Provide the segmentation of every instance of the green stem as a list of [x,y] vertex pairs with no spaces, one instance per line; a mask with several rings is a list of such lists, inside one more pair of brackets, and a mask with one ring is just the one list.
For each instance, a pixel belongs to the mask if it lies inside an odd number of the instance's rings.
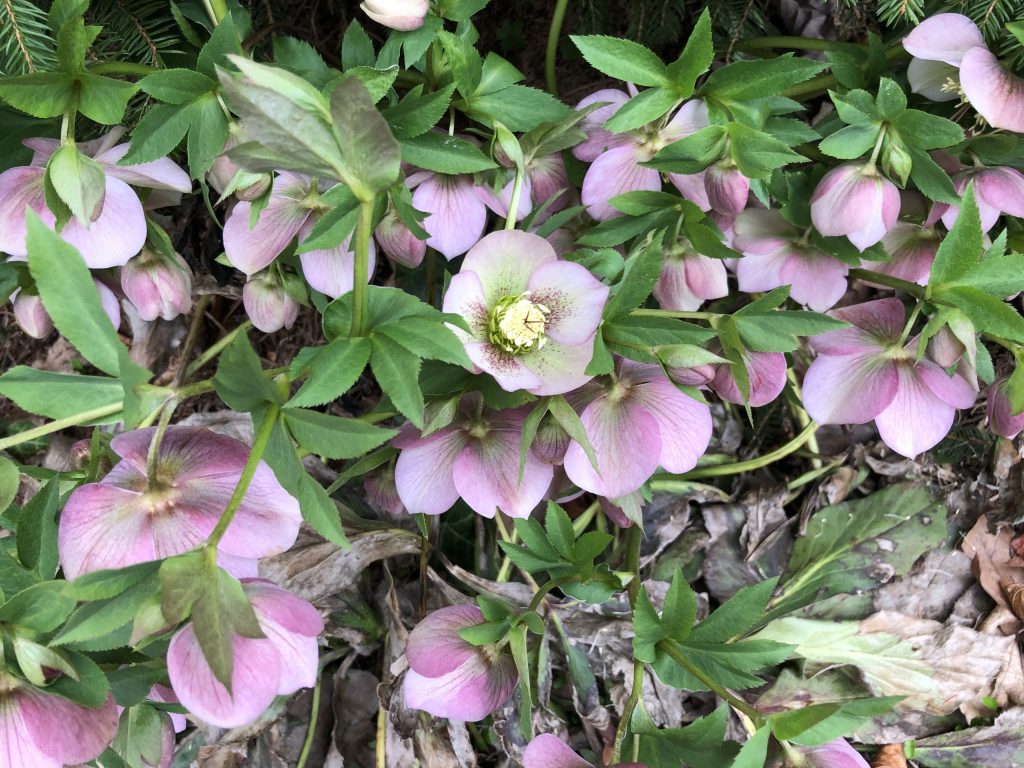
[[556,97],[558,93],[556,68],[557,60],[557,51],[568,4],[568,0],[556,0],[555,8],[549,30],[546,53],[545,64],[546,83],[549,93]]
[[233,493],[225,509],[208,539],[207,546],[208,550],[214,550],[217,546],[229,527],[247,492],[268,444],[278,417],[278,409],[276,405],[270,405],[254,441],[252,449]]
[[100,75],[118,75],[143,77],[160,70],[154,67],[140,63],[117,61],[104,61],[87,66],[89,73]]
[[228,9],[225,0],[204,0],[204,4],[208,13],[215,25],[219,25],[223,19],[228,13]]
[[204,367],[209,362],[217,357],[227,346],[231,344],[238,335],[248,330],[251,326],[251,321],[246,320],[238,326],[201,353],[194,362],[189,365],[186,374],[186,378],[193,375]]
[[358,337],[365,336],[367,331],[368,314],[369,253],[374,204],[372,199],[360,203],[360,211],[357,224],[354,272],[353,303],[350,337]]
[[507,217],[504,228],[507,231],[515,229],[522,190],[524,178],[524,168],[517,166],[517,170],[515,179]]
[[751,719],[758,727],[764,722],[760,713],[744,700],[721,686],[698,667],[690,662],[679,647],[672,641],[664,641],[658,645],[659,650],[663,651],[678,664],[731,706]]
[[80,92],[80,83],[76,80],[72,87],[71,95],[67,110],[64,114],[61,129],[61,143],[73,142],[75,138],[75,130]]
[[313,691],[311,706],[310,716],[306,734],[296,768],[305,768],[312,746],[318,719],[322,682],[322,672],[317,678]]
[[112,404],[77,413],[0,439],[0,451],[8,449],[67,428],[78,426],[100,419],[120,413],[124,407],[122,401]]
[[912,311],[902,331],[898,344],[901,348],[905,343],[910,334],[915,323],[922,310],[923,302],[921,301],[916,302]]
[[[811,422],[810,416],[803,407],[802,402],[802,395],[794,370],[790,368],[787,372],[788,385],[792,396],[792,400],[790,404],[793,414],[801,428],[806,428]],[[815,454],[819,453],[819,448],[816,440],[816,436],[813,433],[807,442],[808,448]],[[816,469],[820,468],[821,464],[821,459],[815,458],[811,460],[812,466]]]
[[925,288],[924,287],[908,281],[881,273],[861,268],[854,268],[849,271],[849,276],[863,281],[870,282],[906,292],[915,296],[920,297],[924,295]]
[[642,308],[633,310],[629,315],[636,316],[663,317],[682,319],[688,319],[713,320],[723,316],[719,313],[697,311],[678,311],[659,309],[646,309]]
[[[634,658],[633,663],[633,677],[631,691],[616,730],[611,763],[615,764],[620,762],[623,743],[628,732],[633,713],[641,698],[644,674],[644,664]],[[631,609],[635,609],[640,587],[640,551],[643,534],[641,526],[634,524],[628,530],[626,561],[626,570],[634,575],[628,586],[628,595]],[[634,738],[634,761],[639,742]]]
[[161,445],[178,402],[173,396],[164,405],[161,412],[160,419],[148,449],[147,456],[147,475],[150,489],[156,488],[159,482],[157,476],[159,453]]
[[555,588],[561,583],[561,579],[553,578],[541,586],[537,591],[527,609],[527,612],[534,612],[539,608],[544,598]]
[[880,130],[867,165],[867,167],[874,168],[882,147],[887,131],[886,124],[883,124]]

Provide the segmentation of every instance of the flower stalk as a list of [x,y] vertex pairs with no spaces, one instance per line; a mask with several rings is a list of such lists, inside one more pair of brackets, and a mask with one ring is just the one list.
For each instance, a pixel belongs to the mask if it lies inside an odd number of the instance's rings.
[[553,14],[547,43],[545,63],[546,84],[549,93],[558,96],[557,75],[556,69],[557,63],[557,52],[565,16],[569,0],[556,0],[555,8]]
[[374,200],[361,201],[356,233],[352,316],[350,337],[361,337],[367,333],[368,311],[369,251],[372,231]]
[[[631,693],[625,705],[616,732],[613,748],[612,763],[620,762],[623,744],[627,734],[633,714],[642,697],[644,673],[644,664],[634,658]],[[631,609],[635,609],[640,587],[640,550],[643,534],[641,526],[635,524],[628,529],[626,561],[626,570],[633,575],[628,587],[628,595]],[[638,760],[639,740],[634,738],[632,760]]]

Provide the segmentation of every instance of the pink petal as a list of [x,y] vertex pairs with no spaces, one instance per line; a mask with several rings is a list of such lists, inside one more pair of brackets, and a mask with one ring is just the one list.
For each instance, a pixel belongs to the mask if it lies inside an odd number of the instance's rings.
[[838,309],[829,314],[836,319],[849,323],[852,327],[817,335],[809,339],[812,348],[821,355],[863,355],[880,352],[900,338],[905,320],[905,312],[902,302],[894,296]]
[[834,306],[847,291],[848,266],[831,256],[816,249],[809,248],[795,252],[783,265],[779,274],[782,285],[792,285],[791,295],[794,300],[814,311],[823,312]]
[[518,474],[519,457],[522,429],[521,424],[519,429],[491,429],[483,438],[470,441],[456,459],[453,474],[455,486],[463,499],[476,513],[491,519],[498,509],[511,517],[527,518],[545,496],[553,479],[553,467],[528,452],[521,483]]
[[721,298],[728,295],[728,275],[723,260],[715,259],[696,253],[690,253],[685,257],[684,262],[687,283],[696,295],[706,300]]
[[567,345],[582,345],[593,337],[601,321],[602,312],[609,293],[609,288],[603,284],[584,267],[573,262],[555,261],[543,265],[530,276],[528,286],[531,301],[544,305],[549,311],[545,325],[545,332],[550,340]]
[[874,354],[837,356],[821,355],[815,359],[805,375],[803,385],[803,404],[810,416],[820,424],[856,424],[865,423],[875,418],[894,401],[900,382],[897,365]]
[[122,266],[141,251],[146,239],[146,222],[144,210],[136,193],[123,181],[107,175],[105,198],[100,216],[86,227],[73,217],[60,233],[63,239],[77,248],[88,266],[92,269]]
[[395,481],[399,496],[410,514],[440,514],[448,510],[459,498],[452,475],[456,459],[466,443],[466,438],[460,430],[446,429],[417,441],[400,452],[395,469]]
[[27,253],[25,241],[26,235],[26,211],[31,208],[38,214],[48,226],[53,227],[54,217],[46,206],[43,186],[44,168],[32,166],[10,168],[0,174],[0,250],[14,256],[25,257]]
[[54,329],[52,319],[46,310],[39,295],[23,293],[19,288],[12,295],[13,312],[17,323],[24,332],[35,339],[45,339]]
[[790,260],[792,251],[790,242],[783,242],[775,251],[768,254],[746,253],[744,258],[740,259],[735,267],[739,290],[752,293],[771,290],[785,284],[781,276],[782,270]]
[[435,678],[451,673],[480,652],[477,648],[461,638],[457,633],[460,629],[484,623],[485,619],[480,609],[474,604],[448,606],[432,612],[422,619],[409,634],[405,652],[410,668],[423,677]]
[[750,182],[738,169],[723,162],[719,162],[709,167],[705,173],[705,184],[707,191],[708,199],[712,209],[723,214],[733,216],[737,215],[744,210],[749,196]]
[[967,99],[979,114],[993,127],[1018,132],[1024,131],[1024,81],[1004,68],[994,54],[984,47],[977,47],[968,51],[963,57],[960,70],[960,82]]
[[[513,355],[500,347],[489,342],[470,342],[464,347],[470,359],[480,370],[490,374],[503,389],[510,392],[524,390],[537,394],[536,390],[544,387],[544,382],[540,376],[527,367],[525,357]],[[554,345],[550,342],[544,345],[544,349]],[[568,391],[559,387],[559,392]],[[557,365],[560,361],[552,361]],[[584,369],[588,363],[583,363]]]
[[887,446],[899,454],[911,459],[938,444],[947,434],[954,421],[956,409],[934,394],[911,362],[895,366],[898,377],[898,389],[890,404],[876,416],[875,421],[880,436]]
[[692,469],[708,447],[712,432],[712,420],[709,407],[681,391],[658,371],[650,381],[634,386],[631,396],[649,414],[654,417],[659,429],[661,446],[659,462],[664,469],[673,473],[682,473]]
[[230,693],[215,677],[202,653],[192,625],[188,624],[173,637],[167,652],[168,673],[175,694],[186,708],[200,720],[224,728],[238,727],[256,720],[269,706],[277,694],[281,672],[281,658],[277,647],[268,639],[252,639],[235,636],[232,641],[233,657],[232,688]]
[[[173,426],[166,431],[159,450],[159,463],[178,480],[228,473],[241,474],[251,449],[242,442],[204,428]],[[111,439],[111,449],[119,456],[142,472],[146,470],[149,447],[156,432],[155,428],[151,427],[123,433]]]
[[706,103],[699,99],[691,99],[682,105],[673,117],[662,131],[660,137],[665,143],[670,143],[686,137],[708,126],[709,122]]
[[959,75],[957,67],[941,61],[936,61],[919,58],[912,58],[907,69],[907,76],[912,92],[920,94],[933,101],[939,102],[952,101],[959,99],[958,89],[947,87],[950,82],[958,83]]
[[233,265],[247,275],[252,275],[267,267],[299,234],[310,215],[309,209],[302,207],[299,196],[303,194],[301,187],[294,176],[281,174],[275,179],[269,202],[261,212],[255,226],[250,227],[251,204],[247,202],[238,202],[225,222],[223,238],[226,255]]
[[567,745],[559,738],[551,734],[540,734],[529,743],[523,753],[522,758],[524,768],[594,768],[592,764],[582,759]]
[[242,294],[243,308],[255,328],[265,333],[273,333],[283,328],[291,328],[298,316],[302,306],[286,292],[276,276],[268,272],[260,272],[249,277],[243,287]]
[[875,271],[922,285],[926,285],[939,243],[934,232],[905,222],[898,222],[882,241],[884,247],[892,258],[891,262],[872,264]]
[[378,226],[375,235],[376,239],[384,253],[394,261],[408,268],[416,268],[422,263],[426,252],[426,242],[417,238],[393,211],[389,211]]
[[557,263],[558,258],[552,246],[543,238],[535,234],[514,230],[490,233],[475,244],[466,256],[462,266],[462,272],[475,272],[481,281],[487,306],[492,307],[501,299],[508,297],[518,297],[531,287],[531,278],[538,269],[549,263]]
[[474,722],[481,720],[500,708],[511,696],[518,681],[514,665],[508,657],[503,656],[491,666],[476,658],[442,677],[426,678],[410,669],[406,674],[403,688],[407,706],[425,711],[437,717],[442,717],[457,721]]
[[576,158],[585,162],[592,162],[608,149],[619,146],[629,140],[629,134],[612,134],[602,127],[630,97],[624,91],[613,89],[604,89],[586,97],[576,105],[577,112],[595,103],[608,102],[605,106],[599,107],[585,117],[578,126],[587,135],[587,139],[573,148],[573,153]]
[[[787,376],[787,366],[785,355],[781,353],[767,353],[751,352],[745,359],[749,381],[749,406],[759,407],[774,401],[785,387]],[[722,399],[740,405],[744,403],[743,397],[736,383],[732,370],[732,365],[718,365],[712,386]]]
[[[511,204],[515,183],[513,179],[502,188],[501,192],[496,194],[490,186],[476,186],[475,189],[478,196],[490,210],[502,218],[507,218]],[[524,180],[520,193],[516,222],[521,221],[533,211],[533,196],[532,183],[528,175]]]
[[615,401],[606,393],[588,405],[581,414],[581,420],[597,457],[599,472],[595,470],[580,445],[574,441],[567,450],[564,462],[564,468],[569,478],[581,488],[606,497],[618,497],[626,495],[643,485],[658,467],[662,450],[662,432],[657,418],[646,408],[629,397]]
[[668,179],[685,198],[696,205],[704,212],[710,211],[712,207],[708,195],[705,179],[706,170],[696,174],[668,174]]
[[687,281],[687,272],[685,260],[670,256],[665,258],[661,272],[653,290],[653,294],[662,308],[675,311],[695,311],[702,305],[704,298],[696,295]]
[[1015,438],[1024,428],[1024,413],[1015,415],[1006,390],[1006,379],[999,379],[989,389],[987,405],[987,415],[989,423],[989,429],[996,434],[1011,439]]
[[487,208],[477,194],[471,176],[450,176],[435,174],[418,186],[413,194],[413,203],[415,208],[430,215],[421,224],[430,236],[426,244],[441,253],[449,260],[465,253],[479,241],[484,232],[487,219]]
[[[311,287],[332,298],[337,298],[351,291],[353,286],[355,253],[351,249],[351,236],[338,246],[330,249],[322,249],[305,252],[299,255],[304,276]],[[372,278],[376,264],[376,250],[371,238],[369,250],[369,267],[368,276]]]
[[[1024,217],[1024,174],[1014,168],[1004,167],[996,167],[983,170],[975,178],[975,189],[979,205],[986,204],[1000,212],[1004,212],[1015,217]],[[983,223],[983,229],[987,230],[991,228]]]
[[277,695],[287,695],[305,687],[313,687],[316,683],[318,668],[318,649],[317,636],[324,628],[323,622],[315,608],[306,601],[267,581],[261,580],[246,580],[244,587],[266,637],[278,651],[280,660],[280,674]]
[[[521,388],[526,389],[534,395],[543,396],[568,393],[593,379],[585,371],[593,356],[594,339],[592,338],[579,345],[566,345],[549,338],[539,350],[536,346],[518,358],[521,364],[539,382],[531,384],[526,377],[521,377],[524,384]],[[503,387],[513,381],[513,377],[504,373],[504,382],[499,378],[499,382]],[[497,380],[498,375],[492,372]]]
[[93,282],[100,300],[101,306],[114,328],[119,329],[121,317],[120,310],[120,304],[116,296],[110,288],[100,281],[94,278]]
[[609,150],[599,156],[588,169],[583,183],[581,195],[583,204],[592,218],[602,221],[622,216],[621,212],[609,204],[609,200],[621,194],[634,191],[660,191],[662,186],[660,174],[656,170],[640,166],[639,161],[648,159],[636,144],[632,143]]
[[128,165],[118,165],[119,161],[128,153],[131,144],[125,143],[116,146],[98,155],[94,159],[103,165],[106,174],[132,185],[157,190],[168,190],[186,194],[192,191],[191,179],[188,174],[169,158],[162,158],[148,163]]
[[903,41],[903,46],[912,56],[922,59],[942,61],[955,66],[960,65],[961,61],[972,48],[986,45],[978,27],[966,16],[953,13],[943,13],[931,17],[917,25]]
[[[110,743],[116,734],[118,722],[118,711],[113,696],[108,694],[106,702],[100,708],[90,709],[59,697],[28,688],[21,688],[14,696],[13,708],[19,709],[26,733],[38,750],[54,761],[56,765],[83,763],[95,759]],[[11,762],[3,764],[13,766],[31,766],[32,763]],[[0,757],[4,751],[0,745]]]
[[14,696],[5,696],[0,699],[0,765],[24,768],[63,768],[63,761],[55,759],[44,753],[28,733],[25,727],[19,703]]
[[535,219],[538,224],[549,218],[551,214],[567,208],[570,203],[570,192],[572,188],[561,153],[556,153],[545,157],[535,158],[528,167],[529,179],[532,186],[532,197],[535,207],[541,207],[550,200],[554,199],[547,207],[546,212]]
[[894,184],[876,173],[865,173],[859,166],[845,165],[834,169],[826,174],[816,188],[811,200],[811,215],[815,226],[822,234],[834,236],[845,235],[861,251],[880,241],[887,231],[896,224],[900,207],[900,195]]
[[951,376],[937,364],[927,359],[922,359],[916,365],[916,373],[931,391],[935,395],[949,405],[959,409],[970,408],[977,399],[978,392],[960,373],[955,373]]
[[734,243],[736,248],[745,254],[767,255],[773,253],[785,244],[791,243],[798,235],[797,231],[776,211],[753,208],[744,211],[734,221]]
[[[486,338],[489,315],[489,311],[484,287],[478,274],[471,271],[463,271],[452,277],[443,301],[443,312],[459,315],[465,319],[476,338]],[[465,332],[454,327],[455,334],[467,338]]]
[[808,768],[870,768],[868,762],[844,739],[840,738],[823,745],[811,748],[800,748],[808,762]]

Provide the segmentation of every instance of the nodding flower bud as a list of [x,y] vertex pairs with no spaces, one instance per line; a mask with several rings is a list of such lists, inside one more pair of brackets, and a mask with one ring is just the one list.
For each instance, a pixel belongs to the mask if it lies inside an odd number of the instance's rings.
[[796,766],[803,768],[870,768],[868,763],[845,739],[839,738],[825,744],[814,747],[801,747],[794,757],[798,756]]
[[423,26],[424,20],[429,10],[429,0],[367,0],[361,4],[362,10],[371,18],[381,24],[395,30],[408,31],[418,29]]
[[1007,390],[1007,379],[998,379],[990,388],[988,396],[987,409],[989,428],[995,434],[1011,439],[1015,438],[1024,428],[1024,413],[1014,414]]
[[37,294],[29,294],[19,290],[12,297],[13,311],[17,322],[24,332],[35,339],[42,339],[48,336],[54,328],[53,323],[40,298]]
[[381,248],[387,256],[397,263],[409,268],[416,268],[422,263],[426,252],[426,241],[419,239],[402,221],[394,210],[389,210],[375,231],[375,236]]
[[159,317],[165,320],[170,320],[189,311],[192,305],[192,273],[184,259],[179,255],[168,256],[152,249],[144,248],[141,253],[126,264],[121,270],[121,287],[127,297],[135,307],[143,320],[152,321]]
[[549,414],[542,421],[537,431],[532,447],[534,454],[544,462],[555,465],[561,464],[570,443],[570,437],[561,425]]
[[881,240],[896,224],[900,210],[901,200],[898,187],[879,173],[873,164],[864,165],[846,164],[829,171],[820,181],[811,198],[811,218],[818,231],[825,236],[845,236],[862,252]]
[[745,177],[731,161],[724,160],[716,163],[708,168],[704,178],[704,182],[710,206],[714,211],[731,216],[737,215],[745,209],[748,200],[750,187],[750,180]]
[[[224,153],[215,158],[207,175],[207,181],[223,198],[232,194],[239,200],[250,202],[259,198],[266,192],[272,181],[272,176],[268,173],[256,173],[243,170]],[[224,148],[225,153],[238,143],[233,139],[229,139]]]
[[283,328],[290,328],[298,317],[300,306],[288,293],[283,285],[271,271],[265,271],[250,277],[244,287],[242,295],[244,307],[248,316],[256,328],[266,333],[274,332]]

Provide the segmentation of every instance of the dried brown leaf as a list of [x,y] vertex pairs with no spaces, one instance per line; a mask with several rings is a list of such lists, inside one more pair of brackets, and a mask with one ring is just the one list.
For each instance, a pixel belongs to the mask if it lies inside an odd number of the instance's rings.
[[904,752],[903,744],[889,744],[882,746],[872,763],[872,768],[908,768],[908,764]]
[[1001,527],[994,533],[989,532],[987,516],[982,515],[963,541],[963,551],[973,558],[973,567],[975,575],[987,594],[1000,605],[1007,608],[1011,607],[1002,584],[1024,584],[1024,560],[1013,551],[1011,544],[1013,536],[1009,528]]

